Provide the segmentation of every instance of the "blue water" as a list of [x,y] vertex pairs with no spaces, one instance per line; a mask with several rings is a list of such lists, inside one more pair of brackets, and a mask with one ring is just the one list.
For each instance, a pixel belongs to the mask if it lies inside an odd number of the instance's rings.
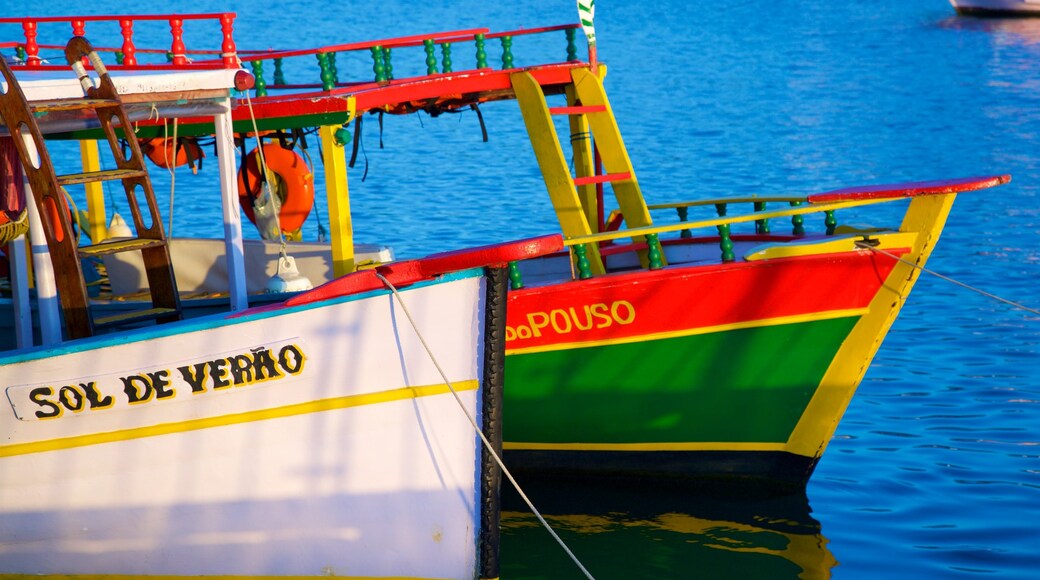
[[[1008,173],[1015,179],[1005,187],[961,196],[929,266],[935,271],[1036,309],[1040,307],[1040,53],[1040,20],[981,20],[957,17],[945,0],[822,1],[804,0],[599,2],[599,57],[610,66],[606,84],[645,192],[651,203],[751,193],[807,193],[860,184]],[[1040,318],[928,275],[922,277],[863,382],[804,495],[747,500],[738,489],[729,494],[660,489],[653,481],[635,489],[548,487],[531,482],[531,496],[596,578],[880,578],[1040,578]],[[405,256],[555,231],[555,224],[514,104],[484,107],[491,142],[482,144],[475,115],[387,118],[380,150],[377,123],[365,125],[365,158],[349,173],[358,240],[391,243]],[[236,10],[239,48],[294,47],[480,26],[498,30],[575,22],[573,3],[566,0],[524,2],[285,2],[257,8],[258,2],[134,2],[135,12]],[[578,578],[580,573],[532,518],[510,504],[503,523],[503,578]],[[219,215],[212,205],[214,173],[178,173],[174,233],[212,233]],[[0,15],[58,15],[73,9],[62,0],[0,1]],[[97,0],[89,5],[94,13],[119,12],[125,2]],[[360,63],[342,65],[353,74],[370,74]],[[310,240],[317,236],[317,220],[304,232]],[[161,199],[169,182],[156,175]]]

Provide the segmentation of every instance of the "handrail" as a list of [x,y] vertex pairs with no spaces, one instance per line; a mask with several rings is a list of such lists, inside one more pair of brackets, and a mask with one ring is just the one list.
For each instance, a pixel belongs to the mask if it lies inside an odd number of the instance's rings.
[[699,229],[751,222],[762,219],[772,219],[858,207],[894,201],[906,198],[876,198],[833,202],[829,203],[794,206],[786,209],[732,216],[719,217],[712,219],[693,222],[683,222],[675,224],[658,225],[604,232],[569,238],[564,241],[564,245],[569,247],[574,246],[656,234],[676,232],[686,229]]
[[226,68],[239,68],[238,57],[233,37],[233,24],[236,14],[231,12],[206,14],[134,15],[109,15],[0,18],[0,24],[21,24],[25,41],[21,48],[24,54],[19,56],[28,68],[46,68],[39,53],[41,47],[45,48],[52,45],[38,43],[40,24],[67,23],[71,28],[71,36],[87,36],[86,23],[91,22],[116,22],[123,40],[119,51],[122,55],[119,65],[133,67],[138,65],[137,52],[150,53],[163,52],[153,49],[139,51],[134,42],[134,23],[139,22],[169,22],[171,41],[169,52],[173,66],[188,66],[187,50],[184,44],[183,29],[185,21],[195,21],[214,20],[219,22],[221,38],[219,57],[221,65]]

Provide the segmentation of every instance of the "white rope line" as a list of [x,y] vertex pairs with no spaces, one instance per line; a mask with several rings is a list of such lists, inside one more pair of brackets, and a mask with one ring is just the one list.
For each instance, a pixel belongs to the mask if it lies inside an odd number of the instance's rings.
[[855,241],[857,247],[871,250],[889,257],[944,280],[969,290],[1019,309],[1035,314],[1040,315],[1040,311],[1012,301],[961,282],[909,261],[890,253],[871,246],[867,243],[863,241]]
[[464,414],[487,449],[504,474],[542,525],[562,548],[589,580],[594,580],[593,577],[546,521],[521,488],[481,430],[474,419],[466,409],[457,392],[436,359],[432,351],[428,345],[395,286],[376,270],[375,275],[389,288],[397,300],[421,343]]
[[169,155],[170,148],[166,146],[169,144],[167,125],[167,121],[164,117],[163,121],[164,129],[163,151],[164,159],[167,163],[167,169],[170,175],[169,214],[169,224],[166,236],[172,238],[173,234],[174,195],[175,189],[175,176],[177,148],[178,118],[173,119],[173,126],[172,159]]
[[[262,175],[261,189],[266,188],[268,194],[272,202],[275,193],[270,183],[268,171],[262,145],[261,137],[258,129],[249,91],[246,89],[245,94],[247,106],[254,131],[254,136],[257,144],[256,150],[258,157],[258,168]],[[280,252],[282,257],[285,257],[286,240],[281,228],[280,213],[274,217],[278,222],[277,230],[280,243]],[[242,171],[245,176],[247,159],[244,157],[242,161],[243,166]],[[257,215],[257,224],[260,222],[259,215]]]

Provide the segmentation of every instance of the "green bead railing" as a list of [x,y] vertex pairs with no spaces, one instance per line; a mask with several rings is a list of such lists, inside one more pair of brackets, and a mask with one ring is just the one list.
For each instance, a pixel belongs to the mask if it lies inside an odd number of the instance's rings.
[[649,270],[657,270],[663,268],[663,249],[659,240],[658,233],[646,234],[646,239],[648,251],[647,254],[648,264]]
[[442,57],[442,71],[445,73],[449,73],[453,72],[453,65],[451,51],[452,43],[448,42],[441,43]]
[[[755,225],[757,235],[758,234],[770,234],[769,224],[767,219],[763,219],[761,220],[756,220]],[[766,208],[766,202],[754,202],[754,212],[763,212]]]
[[575,260],[578,272],[578,277],[581,281],[592,277],[591,266],[587,256],[587,247],[583,243],[572,247],[576,258]]
[[516,261],[511,261],[508,265],[510,284],[511,289],[516,290],[522,289],[524,287],[518,265]]
[[514,65],[513,62],[512,46],[513,38],[510,36],[504,36],[501,38],[502,54],[502,69],[505,70],[512,69]]
[[255,95],[258,97],[262,97],[267,96],[266,82],[263,75],[263,61],[258,61],[251,62],[252,73],[254,77],[254,85]]
[[377,83],[386,82],[387,80],[386,72],[383,59],[383,52],[382,47],[377,45],[370,49],[373,61],[373,66],[374,78]]
[[[675,209],[680,225],[690,222],[689,209],[695,206],[714,206],[718,218],[726,218],[728,214],[728,206],[734,204],[751,203],[754,214],[763,213],[776,217],[776,211],[767,212],[767,202],[783,202],[794,208],[804,205],[804,198],[786,197],[777,196],[764,199],[748,198],[736,198],[732,200],[709,200],[679,203],[651,205],[647,208],[652,210]],[[732,238],[734,234],[728,227],[719,229],[720,243],[723,261],[732,261]],[[824,215],[824,223],[826,235],[831,236],[837,231],[838,223],[835,210],[820,210]],[[800,213],[791,215],[792,236],[807,236],[804,216]],[[769,218],[754,219],[754,231],[756,235],[771,235]],[[684,228],[678,231],[681,239],[693,238],[690,228]]]
[[483,33],[475,35],[476,53],[476,67],[479,69],[487,68],[487,54],[485,48],[485,37]]
[[424,50],[426,55],[425,61],[427,69],[427,74],[430,75],[438,73],[437,62],[435,54],[435,45],[433,39],[427,39],[423,41]]
[[274,70],[273,81],[275,85],[287,85],[282,66],[283,64],[283,58],[273,58],[274,66]]
[[[804,218],[801,214],[792,216],[792,235],[799,236],[805,235]],[[790,203],[791,207],[796,207],[801,205],[802,201],[791,201]]]
[[[522,66],[517,61],[515,50],[517,38],[535,35],[563,32],[566,37],[566,52],[564,57],[567,62],[578,62],[579,25],[558,26],[493,33],[481,28],[417,36],[400,37],[378,41],[352,43],[311,49],[287,51],[240,51],[239,55],[243,63],[249,63],[251,70],[270,73],[254,63],[266,60],[274,60],[273,81],[269,83],[266,78],[257,87],[257,96],[266,96],[276,86],[281,90],[320,87],[325,92],[370,82],[387,83],[402,75],[400,71],[395,72],[395,59],[402,68],[420,64],[419,72],[409,73],[408,78],[417,78],[425,75],[448,74],[464,70],[483,70],[499,66],[493,59],[498,58],[503,71]],[[287,79],[290,68],[287,58],[314,55],[318,65],[320,83],[290,84]],[[338,65],[347,62],[338,57],[367,50],[372,66],[371,81],[345,78],[340,73]],[[471,41],[473,50],[468,54],[463,68],[454,60],[461,54],[455,48]],[[493,57],[489,52],[489,42],[496,41],[501,45],[501,55]],[[397,51],[406,57],[392,58],[392,51]],[[536,64],[547,64],[544,60]]]

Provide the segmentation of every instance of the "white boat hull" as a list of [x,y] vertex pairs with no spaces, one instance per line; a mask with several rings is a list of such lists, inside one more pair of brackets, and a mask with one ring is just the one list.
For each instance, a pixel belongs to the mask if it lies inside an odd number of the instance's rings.
[[952,5],[961,14],[977,14],[1006,15],[1010,16],[1019,15],[1040,15],[1040,0],[950,0]]
[[[0,376],[9,405],[0,410],[0,574],[239,575],[323,575],[467,578],[477,576],[481,453],[477,436],[391,295],[381,292],[226,318],[212,318],[72,343],[40,352],[15,353],[0,359]],[[472,270],[401,292],[466,409],[480,422],[485,278]]]

